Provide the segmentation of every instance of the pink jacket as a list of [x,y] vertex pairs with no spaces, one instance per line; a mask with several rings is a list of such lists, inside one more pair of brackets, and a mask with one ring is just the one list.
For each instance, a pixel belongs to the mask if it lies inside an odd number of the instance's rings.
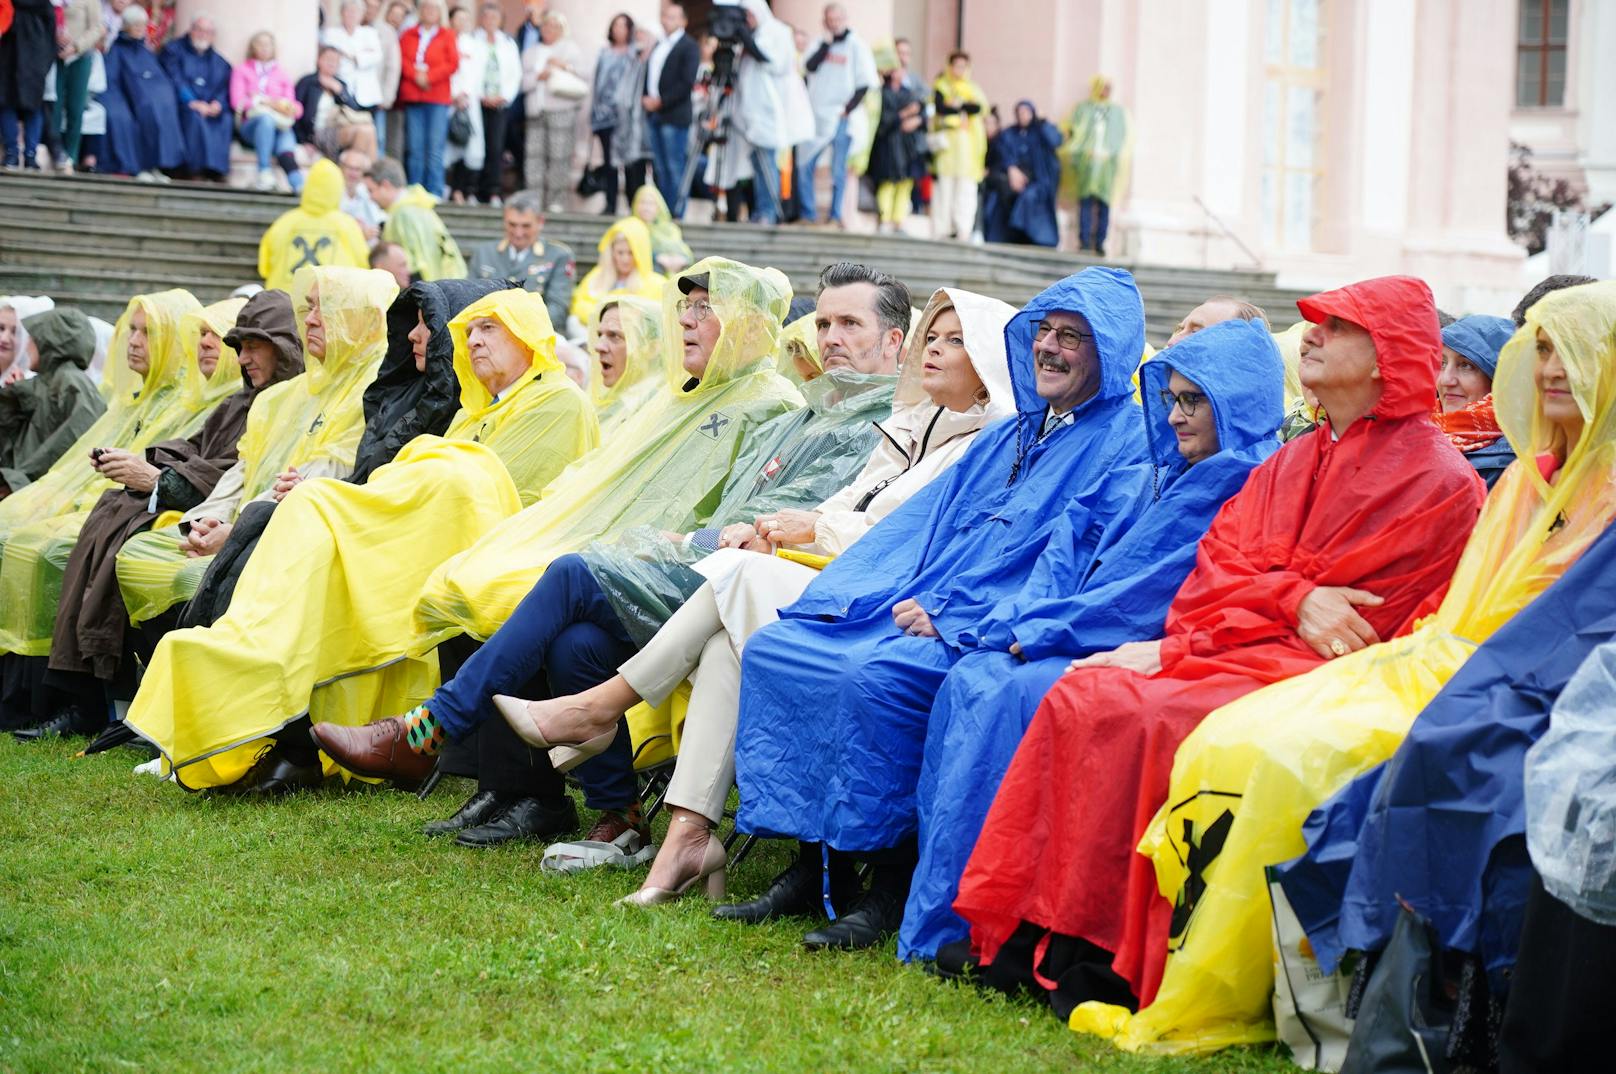
[[239,115],[249,110],[259,92],[259,83],[261,70],[265,81],[264,95],[271,98],[287,100],[294,103],[294,118],[301,116],[301,107],[297,105],[292,81],[278,62],[272,60],[266,65],[252,58],[234,67],[230,84],[231,109]]

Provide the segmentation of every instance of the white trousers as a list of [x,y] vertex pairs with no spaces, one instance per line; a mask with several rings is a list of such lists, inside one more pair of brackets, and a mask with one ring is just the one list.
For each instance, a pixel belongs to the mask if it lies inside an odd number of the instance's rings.
[[963,241],[969,241],[974,231],[978,199],[978,184],[970,179],[938,175],[934,188],[934,196],[931,210],[934,238],[945,238],[954,236]]

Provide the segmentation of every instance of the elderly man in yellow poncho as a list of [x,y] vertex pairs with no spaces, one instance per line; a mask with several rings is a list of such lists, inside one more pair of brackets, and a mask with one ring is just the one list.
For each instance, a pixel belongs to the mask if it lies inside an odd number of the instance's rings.
[[[334,480],[306,481],[280,504],[238,581],[227,612],[210,627],[178,630],[161,641],[126,723],[158,747],[178,783],[189,788],[229,785],[253,793],[280,793],[319,783],[323,773],[302,719],[318,686],[397,662],[409,637],[413,601],[429,571],[508,517],[597,441],[597,426],[586,397],[566,376],[554,353],[555,336],[541,296],[510,289],[477,299],[449,322],[462,408],[444,437],[419,436],[361,486]],[[362,707],[323,715],[363,722],[371,713]]]
[[[1138,847],[1153,862],[1159,888],[1176,906],[1163,982],[1152,1005],[1131,1016],[1114,1007],[1088,1004],[1072,1013],[1072,1028],[1107,1035],[1129,1050],[1190,1052],[1273,1038],[1270,1010],[1273,989],[1270,902],[1263,868],[1293,859],[1306,849],[1301,827],[1309,812],[1353,777],[1390,757],[1418,714],[1482,642],[1563,574],[1616,518],[1616,282],[1560,290],[1540,300],[1500,355],[1494,385],[1498,421],[1519,458],[1494,485],[1440,607],[1412,633],[1338,658],[1304,675],[1272,685],[1215,711],[1178,747],[1169,794]],[[1203,837],[1216,828],[1218,851],[1202,853]]]

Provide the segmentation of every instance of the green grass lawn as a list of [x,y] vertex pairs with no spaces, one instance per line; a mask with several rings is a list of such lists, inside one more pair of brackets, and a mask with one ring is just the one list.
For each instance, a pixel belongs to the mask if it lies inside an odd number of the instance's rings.
[[[193,796],[129,771],[140,758],[129,750],[73,761],[73,744],[20,745],[0,735],[0,1071],[751,1071],[1278,1071],[1295,1069],[1274,1049],[1236,1050],[1196,1062],[1127,1056],[1065,1030],[1044,1008],[945,984],[895,961],[893,947],[850,955],[805,952],[799,922],[750,928],[714,922],[696,897],[656,912],[613,905],[643,874],[611,871],[564,879],[540,873],[540,845],[479,852],[421,838],[418,826],[453,809],[467,785],[454,780],[425,803],[402,793],[326,791],[272,804]],[[783,845],[762,846],[730,880],[736,893],[755,894],[784,862]]]

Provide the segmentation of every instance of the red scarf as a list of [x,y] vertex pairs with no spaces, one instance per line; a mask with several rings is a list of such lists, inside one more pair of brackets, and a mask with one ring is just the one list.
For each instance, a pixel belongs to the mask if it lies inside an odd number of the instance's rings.
[[1443,412],[1439,408],[1432,418],[1439,428],[1462,453],[1469,453],[1494,443],[1503,435],[1496,418],[1491,393],[1479,400],[1457,411]]

